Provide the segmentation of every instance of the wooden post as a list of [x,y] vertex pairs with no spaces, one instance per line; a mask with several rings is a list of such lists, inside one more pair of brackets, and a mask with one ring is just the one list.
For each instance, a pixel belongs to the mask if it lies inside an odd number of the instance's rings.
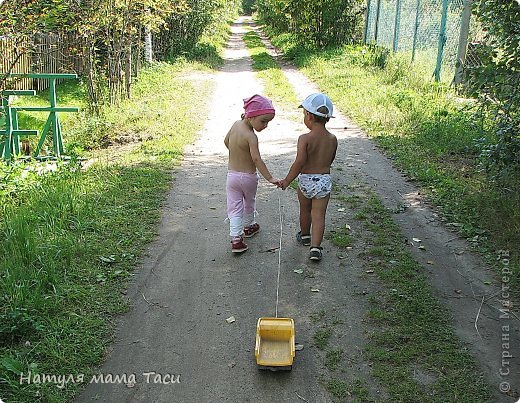
[[12,155],[13,141],[12,130],[13,132],[12,121],[12,111],[9,104],[9,95],[7,95],[3,102],[4,103],[5,119],[5,138],[3,144],[4,144],[3,149],[3,156],[5,160],[10,160]]

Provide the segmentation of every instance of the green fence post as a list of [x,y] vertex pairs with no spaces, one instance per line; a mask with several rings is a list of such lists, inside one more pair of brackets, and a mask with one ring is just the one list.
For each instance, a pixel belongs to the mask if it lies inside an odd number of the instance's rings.
[[421,5],[420,0],[417,0],[416,13],[413,41],[412,54],[411,62],[414,62],[416,49],[418,31],[419,27],[420,9]]
[[36,95],[36,91],[32,90],[5,90],[0,93],[1,103],[1,107],[4,111],[5,118],[4,129],[0,129],[0,157],[7,161],[11,160],[12,156],[20,153],[20,135],[34,135],[38,132],[34,130],[20,130],[18,126],[18,117],[16,108],[10,105],[9,101],[9,97],[13,95]]
[[[63,145],[61,133],[61,128],[59,120],[58,115],[55,111],[51,110],[50,114],[49,119],[51,119],[51,123],[53,134],[53,150],[56,157],[61,157],[63,150]],[[49,78],[49,99],[51,108],[56,108],[57,104],[56,93],[56,78]]]
[[[12,132],[13,137],[12,138],[12,147],[11,151],[16,155],[20,154],[20,140],[19,136],[18,136],[13,133]],[[18,130],[18,117],[16,109],[9,108],[11,109],[11,130]]]
[[395,24],[394,28],[393,45],[393,51],[395,54],[398,50],[398,46],[399,34],[400,26],[401,6],[401,0],[397,0],[396,3],[396,7]]
[[9,96],[2,92],[0,93],[1,101],[1,106],[4,112],[4,129],[0,129],[0,157],[6,159],[4,152],[7,150],[7,142],[9,139],[9,127],[8,112],[7,107],[8,109]]
[[4,144],[3,151],[3,156],[5,160],[10,160],[12,155],[12,145],[13,141],[12,132],[13,131],[12,124],[12,111],[9,105],[9,94],[3,100],[3,106],[5,114],[5,138],[3,144]]
[[371,8],[371,0],[367,0],[367,4],[366,17],[364,33],[364,38],[363,42],[365,46],[367,44],[367,40],[369,23]]
[[449,0],[443,0],[443,4],[441,22],[440,26],[439,41],[438,49],[436,66],[435,73],[435,80],[436,82],[440,81],[440,78],[442,62],[444,46],[446,41],[446,29],[448,6]]
[[374,39],[377,46],[378,40],[379,23],[381,4],[381,0],[377,0],[376,18],[375,27]]

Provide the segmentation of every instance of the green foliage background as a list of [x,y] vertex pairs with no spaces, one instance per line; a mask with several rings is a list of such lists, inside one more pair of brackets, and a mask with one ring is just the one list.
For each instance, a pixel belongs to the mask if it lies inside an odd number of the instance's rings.
[[[140,0],[130,1],[92,0],[79,2],[68,0],[39,1],[31,0],[0,1],[0,37],[8,38],[14,44],[13,55],[33,54],[39,50],[35,40],[36,34],[65,34],[74,36],[74,45],[66,49],[59,49],[67,56],[79,58],[79,68],[74,67],[87,84],[89,100],[88,107],[94,112],[99,113],[105,103],[116,104],[122,100],[131,97],[131,87],[142,59],[145,28],[152,32],[155,55],[158,60],[165,61],[182,54],[194,53],[205,58],[216,54],[218,46],[213,43],[200,40],[206,35],[211,37],[216,26],[235,17],[240,7],[240,0],[181,0],[173,2],[169,0]],[[0,75],[0,90],[10,86],[10,82]],[[13,63],[8,70],[12,71],[18,61],[19,57],[13,57]],[[39,66],[45,71],[48,66]]]
[[520,4],[516,1],[490,0],[479,0],[474,5],[473,12],[486,32],[485,45],[481,48],[480,57],[481,65],[467,71],[467,85],[470,89],[472,95],[478,97],[483,114],[488,114],[496,124],[496,137],[492,139],[480,139],[478,145],[481,150],[482,164],[490,174],[492,179],[496,180],[506,188],[511,187],[516,188],[516,193],[520,188],[520,33]]
[[197,43],[208,29],[212,28],[214,22],[226,21],[233,17],[235,17],[240,6],[240,0],[186,0],[183,7],[176,12],[171,14],[166,20],[164,25],[155,36],[154,45],[154,52],[160,59],[164,60],[184,53],[188,53],[192,51],[197,47]]
[[298,0],[258,0],[256,5],[259,18],[264,22],[277,34],[291,32],[295,37],[298,43],[322,48],[336,45],[357,43],[362,39],[363,15],[365,8],[365,2],[361,0],[326,0],[322,1]]

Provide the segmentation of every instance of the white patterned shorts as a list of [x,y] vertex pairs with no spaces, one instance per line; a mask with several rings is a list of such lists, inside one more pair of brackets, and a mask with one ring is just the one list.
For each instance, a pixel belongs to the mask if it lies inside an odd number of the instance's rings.
[[331,193],[332,187],[332,182],[330,174],[299,174],[298,178],[299,188],[303,194],[306,198],[311,199],[315,198],[318,199],[323,198],[327,196]]

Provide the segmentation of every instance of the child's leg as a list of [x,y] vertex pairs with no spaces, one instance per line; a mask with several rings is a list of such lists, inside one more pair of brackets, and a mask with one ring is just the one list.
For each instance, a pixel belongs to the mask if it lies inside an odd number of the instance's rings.
[[312,207],[311,211],[312,223],[311,247],[317,247],[321,246],[323,238],[325,226],[325,219],[327,207],[330,197],[330,195],[325,196],[327,197],[316,199],[311,199]]
[[244,199],[243,226],[248,227],[255,223],[256,223],[255,217],[256,205],[256,197],[259,179],[257,173],[253,174],[247,174],[242,177],[242,186]]
[[299,216],[300,226],[300,230],[302,235],[306,235],[310,234],[311,224],[311,216],[312,200],[305,197],[298,187],[298,196],[300,212]]
[[227,205],[227,211],[230,227],[230,237],[237,237],[243,235],[243,221],[244,201],[244,197],[241,186],[240,175],[235,173],[228,173],[226,183]]

